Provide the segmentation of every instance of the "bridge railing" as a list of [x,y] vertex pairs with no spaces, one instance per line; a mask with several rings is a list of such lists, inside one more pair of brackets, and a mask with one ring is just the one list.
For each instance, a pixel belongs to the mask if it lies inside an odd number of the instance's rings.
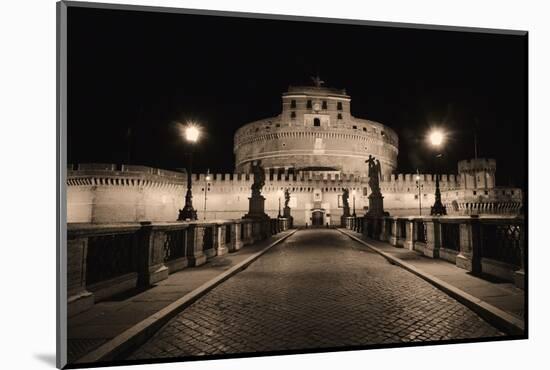
[[488,274],[507,281],[514,281],[518,287],[524,288],[525,242],[525,227],[523,217],[519,216],[501,217],[453,216],[443,217],[387,217],[379,218],[359,217],[349,221],[348,229],[362,233],[364,237],[388,242],[393,246],[417,251],[428,257],[443,259],[474,273]]
[[260,241],[289,228],[289,219],[274,219],[266,218],[261,220],[251,219],[158,223],[147,222],[118,224],[68,224],[67,262],[68,272],[68,307],[69,315],[73,315],[86,309],[97,302],[138,287],[151,285],[167,278],[169,274],[185,268],[204,264],[208,259],[230,252],[234,252],[249,244]]

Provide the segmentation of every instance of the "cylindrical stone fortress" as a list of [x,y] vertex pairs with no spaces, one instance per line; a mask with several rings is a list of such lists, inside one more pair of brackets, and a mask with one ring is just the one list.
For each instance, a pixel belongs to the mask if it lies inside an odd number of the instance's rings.
[[234,151],[236,163],[236,173],[249,172],[251,161],[260,160],[265,169],[282,169],[300,171],[330,172],[335,171],[345,174],[365,175],[367,170],[365,160],[371,155],[380,160],[382,172],[386,175],[391,174],[397,168],[398,136],[392,129],[380,123],[353,117],[350,111],[350,97],[344,90],[312,86],[314,87],[290,87],[288,91],[282,95],[282,113],[278,116],[249,123],[237,130],[234,139]]

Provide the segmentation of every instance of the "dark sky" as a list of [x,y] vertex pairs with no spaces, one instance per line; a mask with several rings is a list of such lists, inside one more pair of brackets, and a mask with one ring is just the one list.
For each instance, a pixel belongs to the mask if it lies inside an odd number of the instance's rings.
[[378,121],[396,130],[400,137],[398,167],[400,173],[435,172],[434,152],[422,140],[431,125],[442,125],[450,133],[441,165],[443,172],[456,173],[456,161],[474,157],[474,128],[477,121],[478,155],[497,159],[497,184],[523,186],[526,178],[527,98],[527,36],[520,36],[284,21],[80,8],[69,8],[68,81],[68,154],[70,163],[97,162],[139,164],[168,168],[184,167],[187,147],[177,132],[175,121],[197,120],[204,128],[206,136],[196,148],[195,167],[197,171],[232,172],[235,164],[232,149],[234,131],[244,123],[280,114],[281,94],[290,85],[309,83],[309,77],[318,74],[331,87],[346,88],[352,99],[352,115]]

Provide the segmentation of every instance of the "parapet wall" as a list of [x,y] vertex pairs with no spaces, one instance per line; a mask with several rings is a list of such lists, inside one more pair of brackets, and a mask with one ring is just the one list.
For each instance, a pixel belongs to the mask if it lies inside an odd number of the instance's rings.
[[[184,173],[141,166],[118,166],[110,164],[88,164],[68,167],[67,179],[68,221],[99,223],[109,222],[174,221],[183,205],[186,188],[186,174]],[[367,177],[332,173],[317,174],[307,173],[294,173],[286,171],[279,173],[266,173],[266,180],[261,194],[266,198],[265,205],[266,213],[273,218],[278,215],[280,202],[284,206],[283,190],[288,188],[291,193],[291,207],[296,226],[310,222],[312,208],[322,208],[326,214],[327,220],[338,220],[342,212],[342,199],[343,187],[350,190],[350,207],[354,198],[357,215],[365,213],[370,193]],[[253,174],[218,174],[209,174],[210,180],[206,181],[206,174],[193,174],[193,204],[200,219],[240,218],[247,213]],[[419,174],[420,190],[417,186],[416,174],[398,174],[383,177],[380,184],[384,198],[384,208],[393,215],[417,214],[420,205],[424,215],[434,201],[435,176],[430,174]],[[515,202],[514,208],[519,208],[517,196],[511,198],[492,190],[487,197],[482,191],[460,189],[460,175],[442,175],[440,186],[444,202],[458,210],[470,209],[472,203],[497,202],[499,198],[507,202]]]

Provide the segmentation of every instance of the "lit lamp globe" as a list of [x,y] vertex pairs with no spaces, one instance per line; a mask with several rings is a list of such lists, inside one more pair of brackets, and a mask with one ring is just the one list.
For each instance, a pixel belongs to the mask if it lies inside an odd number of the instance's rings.
[[437,147],[441,146],[443,143],[445,139],[445,135],[444,134],[441,130],[435,129],[429,135],[429,140],[432,146]]
[[193,143],[197,142],[200,135],[200,130],[195,125],[189,124],[191,125],[186,126],[184,130],[184,135],[186,140]]

